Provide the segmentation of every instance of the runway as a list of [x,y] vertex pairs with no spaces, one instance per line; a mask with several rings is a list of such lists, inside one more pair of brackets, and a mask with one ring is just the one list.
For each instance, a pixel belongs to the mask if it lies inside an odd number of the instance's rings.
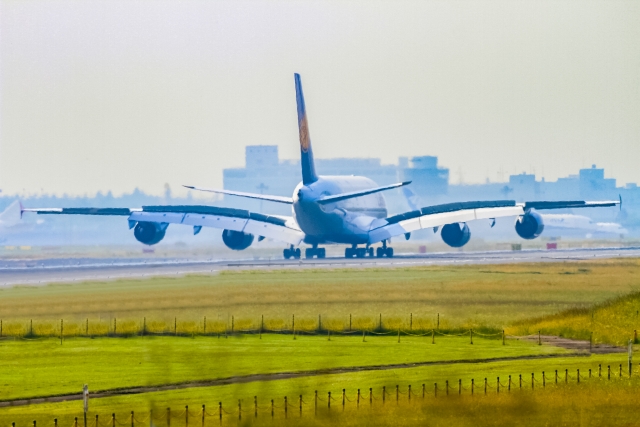
[[182,276],[190,274],[213,274],[225,270],[314,269],[355,268],[384,268],[444,265],[497,264],[528,262],[556,262],[631,257],[640,257],[640,247],[615,248],[507,251],[463,252],[420,254],[400,254],[393,258],[375,258],[351,259],[339,258],[287,260],[277,259],[216,260],[165,258],[58,258],[35,260],[0,260],[0,287],[10,287],[20,285],[40,286],[52,283],[112,280],[130,278],[145,278],[159,276]]

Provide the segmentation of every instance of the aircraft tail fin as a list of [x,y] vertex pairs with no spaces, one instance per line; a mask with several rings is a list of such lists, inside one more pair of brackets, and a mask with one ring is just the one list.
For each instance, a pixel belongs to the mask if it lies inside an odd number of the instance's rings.
[[20,201],[16,200],[11,204],[2,212],[0,214],[0,224],[5,227],[10,227],[16,225],[20,222],[22,215],[22,206]]
[[298,123],[301,154],[302,180],[304,185],[307,185],[317,181],[318,178],[316,173],[309,131],[305,104],[300,75],[296,72],[294,75],[295,83]]

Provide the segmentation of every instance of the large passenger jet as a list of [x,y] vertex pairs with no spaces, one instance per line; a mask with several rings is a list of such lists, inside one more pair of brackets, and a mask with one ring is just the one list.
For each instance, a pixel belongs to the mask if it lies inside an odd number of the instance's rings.
[[592,207],[606,207],[618,205],[621,201],[537,201],[518,203],[512,200],[477,201],[445,204],[425,207],[397,215],[388,216],[384,198],[381,192],[411,184],[404,182],[379,187],[369,178],[356,176],[319,176],[316,172],[300,75],[294,74],[301,158],[302,180],[295,188],[291,197],[274,196],[190,186],[186,188],[292,205],[292,216],[266,215],[245,210],[206,206],[181,205],[167,206],[144,206],[140,208],[44,208],[23,210],[43,214],[118,215],[127,217],[129,228],[134,230],[134,237],[143,244],[154,245],[162,240],[170,223],[192,226],[195,235],[204,227],[222,228],[223,243],[232,250],[243,250],[249,247],[257,236],[258,241],[266,238],[282,242],[288,246],[283,252],[284,258],[301,258],[301,243],[309,245],[305,251],[305,258],[325,258],[324,245],[335,244],[347,245],[344,257],[393,257],[394,251],[389,244],[392,237],[401,236],[409,237],[411,232],[424,228],[441,229],[441,238],[452,247],[462,247],[470,240],[470,232],[466,222],[474,220],[494,221],[497,217],[516,216],[515,230],[523,239],[534,239],[542,233],[544,227],[542,218],[535,210]]

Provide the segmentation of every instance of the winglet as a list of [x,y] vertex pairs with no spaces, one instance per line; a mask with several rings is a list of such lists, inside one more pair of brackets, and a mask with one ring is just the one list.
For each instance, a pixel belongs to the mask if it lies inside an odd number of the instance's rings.
[[317,181],[318,178],[316,173],[308,125],[306,110],[300,75],[296,72],[294,75],[296,95],[297,110],[299,133],[299,138],[301,153],[301,163],[303,183],[305,185],[311,184]]
[[621,212],[622,209],[622,198],[620,193],[619,195],[619,208]]

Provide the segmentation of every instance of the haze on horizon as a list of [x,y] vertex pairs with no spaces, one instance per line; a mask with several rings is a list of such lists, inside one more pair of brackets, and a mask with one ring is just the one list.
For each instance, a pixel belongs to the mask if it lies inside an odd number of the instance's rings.
[[278,144],[281,158],[299,158],[293,73],[301,72],[309,116],[309,126],[316,158],[379,157],[385,163],[396,163],[398,156],[435,155],[450,171],[454,184],[461,170],[466,183],[479,183],[527,170],[552,181],[595,163],[621,184],[640,181],[640,1],[497,1],[473,2],[269,1],[31,1],[0,1],[0,187],[5,194],[36,193],[94,194],[111,190],[117,195],[137,188],[160,195],[168,182],[174,190],[181,184],[221,187],[223,168],[243,166],[245,145]]

